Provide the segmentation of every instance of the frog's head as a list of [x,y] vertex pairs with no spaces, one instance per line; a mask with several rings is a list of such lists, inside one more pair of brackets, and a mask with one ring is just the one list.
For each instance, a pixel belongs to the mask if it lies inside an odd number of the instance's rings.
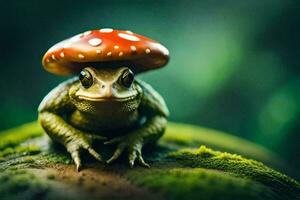
[[71,87],[70,94],[74,103],[79,110],[84,111],[92,112],[94,110],[95,112],[99,110],[99,106],[103,112],[103,109],[112,111],[117,110],[130,110],[135,109],[139,106],[141,89],[137,84],[134,84],[134,74],[128,67],[110,68],[104,68],[98,69],[90,67],[86,67],[80,72],[79,76],[79,80],[78,84]]

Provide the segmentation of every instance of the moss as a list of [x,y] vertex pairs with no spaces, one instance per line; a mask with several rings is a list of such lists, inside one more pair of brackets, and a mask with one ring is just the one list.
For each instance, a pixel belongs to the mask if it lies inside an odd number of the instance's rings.
[[51,163],[55,164],[59,163],[64,164],[69,164],[73,163],[73,162],[71,158],[68,154],[64,153],[56,152],[49,152],[45,153],[41,154],[38,159],[43,161],[43,163],[47,164],[51,164]]
[[4,157],[16,154],[19,155],[32,155],[37,154],[41,151],[40,147],[33,145],[28,145],[24,146],[18,146],[14,148],[10,147],[5,148],[4,150],[0,151],[0,157]]
[[[49,143],[44,141],[46,140],[42,137],[45,135],[40,125],[36,122],[25,124],[19,127],[0,132],[0,162],[3,162],[12,158],[16,158],[23,157],[23,158],[12,160],[9,161],[9,166],[15,166],[17,165],[27,167],[26,164],[33,163],[37,161],[44,164],[49,163],[59,163],[68,164],[73,163],[68,154],[57,151],[52,151],[52,148]],[[34,142],[28,142],[29,140],[40,137],[41,139]],[[34,157],[28,155],[38,155]]]
[[24,170],[6,170],[0,174],[0,199],[8,199],[12,200],[16,199],[40,199],[47,193],[49,186],[39,178],[35,175],[31,173]]
[[0,132],[0,150],[3,150],[10,147],[14,147],[18,145],[26,140],[30,138],[38,137],[42,135],[43,133],[42,129],[41,128],[36,122],[32,122],[32,123],[25,124],[19,127],[7,130],[7,131]]
[[0,162],[0,171],[3,171],[7,169],[18,169],[18,170],[22,169],[33,168],[40,168],[41,166],[45,166],[51,164],[69,164],[73,163],[73,162],[70,157],[66,154],[57,153],[53,152],[43,152],[43,153],[32,156],[25,156],[17,158],[11,159],[7,159],[7,161],[2,162],[2,165]]
[[[96,184],[94,180],[101,180],[102,177],[111,176],[114,182],[126,176],[131,182],[130,187],[143,186],[137,190],[156,191],[159,195],[164,194],[166,199],[258,199],[292,199],[299,194],[299,184],[290,178],[265,166],[260,162],[244,158],[234,153],[242,154],[266,163],[276,164],[273,154],[259,146],[238,138],[212,130],[186,125],[170,123],[166,133],[161,140],[158,148],[150,149],[149,153],[144,154],[146,160],[152,162],[151,170],[137,167],[128,171],[127,164],[120,161],[111,166],[104,167],[93,159],[89,160],[88,155],[82,157],[89,162],[87,172],[94,172],[93,176],[85,176],[79,177],[81,173],[70,173],[75,180],[83,179],[85,184],[90,179],[91,184]],[[38,124],[35,122],[0,133],[0,179],[0,196],[4,190],[10,199],[22,198],[15,191],[19,191],[24,195],[30,197],[25,199],[39,199],[49,190],[54,191],[58,184],[70,186],[73,191],[64,196],[72,196],[73,192],[78,190],[71,184],[79,185],[71,179],[59,178],[49,172],[57,170],[74,170],[65,164],[73,163],[68,153],[50,145]],[[201,144],[207,144],[221,151],[227,150],[232,153],[215,151],[203,146],[197,149],[181,149],[185,147],[197,147]],[[57,197],[58,193],[53,191],[52,196],[57,199],[66,199]],[[39,169],[35,173],[31,174],[27,171]],[[50,182],[55,182],[55,187],[47,185]],[[34,191],[35,184],[40,184],[41,188],[37,185]],[[127,187],[121,189],[127,191]],[[93,189],[98,186],[92,185]]]
[[178,146],[179,148],[188,147],[199,147],[200,145],[204,145],[209,146],[217,150],[222,151],[226,151],[231,153],[235,153],[254,159],[261,161],[278,169],[285,169],[283,162],[274,154],[267,149],[261,146],[251,142],[223,132],[197,126],[169,122],[168,125],[167,130],[160,142],[164,145],[168,144],[172,144]]
[[163,169],[147,170],[142,172],[138,171],[129,172],[129,180],[141,186],[149,188],[157,192],[158,191],[164,194],[166,199],[183,200],[195,199],[208,200],[225,200],[233,199],[234,196],[244,200],[257,199],[255,200],[277,199],[276,194],[267,187],[257,182],[247,179],[235,177],[227,173],[222,173],[218,171],[198,168],[199,169],[191,169],[176,168],[172,169]]
[[266,166],[260,162],[254,160],[243,158],[242,156],[225,152],[214,151],[202,145],[199,149],[185,149],[174,152],[169,154],[169,158],[174,158],[180,163],[184,166],[196,168],[202,168],[213,169],[231,173],[238,177],[243,177],[251,179],[263,184],[267,186],[277,193],[277,195],[283,198],[300,198],[300,184],[294,180],[285,175],[278,172]]
[[8,169],[11,170],[20,170],[30,168],[35,168],[42,167],[38,165],[42,162],[39,160],[38,160],[36,156],[24,156],[22,157],[17,158],[19,157],[8,159],[10,158],[8,158],[0,164],[0,172],[3,172]]
[[[231,152],[232,153],[237,153],[263,162],[280,169],[284,169],[280,160],[268,150],[260,146],[250,142],[225,133],[224,133],[210,129],[189,125],[174,123],[169,123],[166,132],[160,141],[163,146],[173,146],[175,145],[177,149],[184,147],[197,147],[202,144],[213,147],[218,150]],[[31,122],[23,125],[19,127],[0,132],[0,152],[7,148],[13,148],[19,145],[23,142],[31,138],[35,138],[44,135],[43,130],[37,122]],[[0,157],[0,161],[4,159]]]

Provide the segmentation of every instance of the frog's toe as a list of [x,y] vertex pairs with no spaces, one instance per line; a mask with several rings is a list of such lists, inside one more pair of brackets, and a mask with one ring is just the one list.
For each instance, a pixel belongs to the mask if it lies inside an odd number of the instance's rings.
[[103,136],[90,133],[87,133],[86,135],[89,139],[93,141],[96,140],[107,140],[107,138]]
[[87,147],[88,152],[97,160],[101,162],[103,162],[102,156],[96,152],[93,148],[89,147],[88,149]]
[[76,168],[78,172],[82,169],[82,163],[80,157],[79,152],[78,150],[74,150],[71,152],[71,156],[74,162],[75,162]]
[[119,136],[121,137],[117,137],[110,140],[104,142],[105,145],[108,145],[117,143],[122,141],[122,139],[123,141],[125,137],[123,136]]
[[124,143],[120,143],[114,153],[112,157],[108,160],[105,162],[108,164],[112,163],[114,161],[119,158],[122,153],[124,150],[126,146],[126,144]]
[[134,165],[136,160],[137,160],[138,164],[144,167],[149,168],[150,168],[150,165],[145,162],[142,155],[142,145],[136,145],[134,149],[133,147],[131,151],[129,151],[128,160],[129,158],[129,165],[132,169]]
[[79,164],[76,164],[77,173],[78,171],[79,173],[82,169],[82,166],[79,162]]
[[139,155],[138,158],[137,158],[140,165],[147,168],[150,168],[150,165],[144,161],[143,157],[141,156],[143,155]]
[[129,162],[130,169],[131,167],[132,169],[135,163],[135,161],[137,157],[137,153],[134,149],[134,151],[130,152],[128,156]]
[[66,148],[69,153],[70,153],[73,160],[74,161],[78,172],[82,169],[82,163],[80,158],[80,154],[81,150],[85,150],[89,152],[89,154],[93,156],[96,160],[102,161],[102,159],[101,155],[96,152],[91,146],[89,143],[82,139],[76,139],[78,140],[73,140],[66,144]]

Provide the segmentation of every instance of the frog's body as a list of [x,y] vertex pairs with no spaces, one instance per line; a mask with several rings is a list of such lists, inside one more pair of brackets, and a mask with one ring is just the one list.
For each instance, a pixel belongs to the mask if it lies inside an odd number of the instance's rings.
[[73,158],[78,170],[81,168],[80,150],[85,149],[98,160],[102,160],[102,158],[92,147],[92,142],[97,139],[108,139],[104,144],[118,143],[117,148],[113,155],[107,162],[110,163],[119,157],[123,151],[128,150],[129,163],[132,168],[136,159],[142,166],[149,166],[144,162],[141,151],[144,144],[155,141],[161,137],[164,131],[167,122],[168,110],[163,99],[153,88],[144,82],[133,79],[133,74],[127,67],[123,67],[111,69],[98,69],[87,67],[81,73],[81,77],[71,79],[59,85],[44,98],[39,108],[39,120],[42,126],[50,137],[54,140],[64,145]]

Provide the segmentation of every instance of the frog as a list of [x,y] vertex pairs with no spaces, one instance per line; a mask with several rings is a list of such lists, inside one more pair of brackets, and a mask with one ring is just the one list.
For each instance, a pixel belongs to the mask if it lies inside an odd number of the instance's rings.
[[[49,137],[56,143],[62,144],[70,155],[76,166],[78,172],[83,169],[82,152],[83,150],[97,160],[105,164],[110,164],[117,160],[123,154],[127,153],[127,157],[128,163],[131,168],[137,163],[143,167],[149,168],[150,166],[143,158],[142,150],[145,145],[156,143],[165,131],[169,114],[168,108],[164,100],[158,92],[151,87],[148,83],[136,78],[134,72],[127,66],[99,68],[91,66],[86,66],[80,71],[79,75],[71,78],[61,83],[46,95],[38,107],[38,120]],[[94,142],[102,139],[104,146],[114,144],[116,147],[109,159],[104,160],[101,152],[95,150]]]

